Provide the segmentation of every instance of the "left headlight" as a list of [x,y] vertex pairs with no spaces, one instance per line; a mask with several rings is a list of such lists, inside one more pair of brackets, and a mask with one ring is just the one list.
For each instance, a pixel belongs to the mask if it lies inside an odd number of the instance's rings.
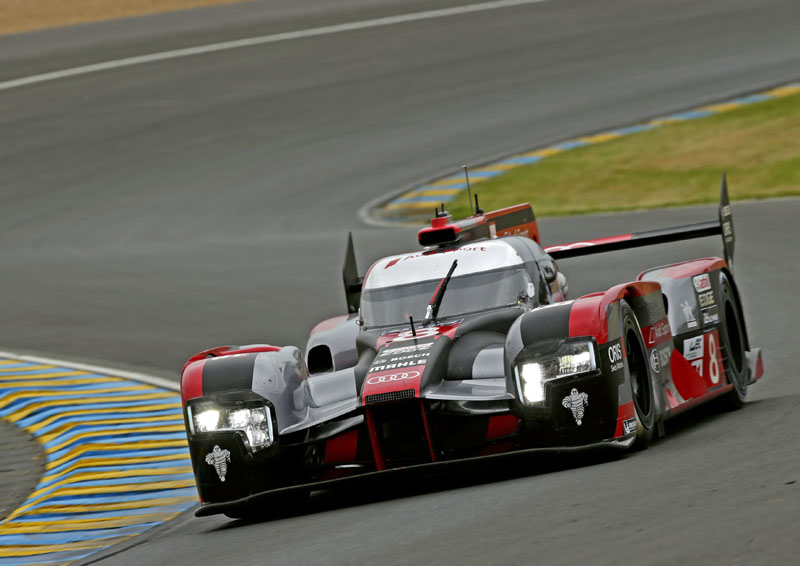
[[536,355],[520,358],[515,364],[515,371],[518,388],[523,401],[531,405],[543,403],[545,398],[545,384],[551,380],[591,372],[597,369],[594,344],[590,341],[564,342],[552,353]]
[[247,443],[254,452],[271,446],[274,440],[271,413],[269,407],[264,406],[254,407],[233,407],[229,408],[217,407],[196,407],[189,406],[188,410],[193,434],[222,431],[238,431],[243,433]]

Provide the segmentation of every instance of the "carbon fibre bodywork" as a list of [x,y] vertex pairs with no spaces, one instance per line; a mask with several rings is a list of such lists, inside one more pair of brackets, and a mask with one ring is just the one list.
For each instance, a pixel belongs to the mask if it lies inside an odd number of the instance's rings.
[[[693,405],[721,395],[741,404],[748,386],[763,374],[760,350],[750,347],[739,298],[727,260],[719,258],[698,259],[645,271],[635,280],[573,300],[566,300],[567,286],[552,256],[590,247],[616,246],[635,237],[631,235],[542,249],[531,207],[522,205],[456,222],[443,215],[420,233],[420,241],[430,245],[424,251],[378,259],[362,280],[356,276],[351,241],[344,276],[350,314],[321,323],[313,330],[304,355],[296,347],[251,346],[203,351],[185,364],[181,382],[186,427],[198,489],[203,504],[196,514],[237,513],[261,500],[261,494],[300,492],[337,485],[346,478],[524,450],[605,445],[620,448],[643,447],[666,419]],[[392,289],[430,279],[458,265],[460,277],[484,276],[509,267],[527,284],[513,304],[498,304],[483,287],[467,303],[475,307],[416,322],[371,325],[353,305]],[[250,411],[265,413],[256,424],[200,426],[221,411]],[[724,255],[732,257],[733,231],[726,191],[723,185],[723,208],[716,234],[730,232]],[[675,239],[708,235],[713,226],[673,228]]]

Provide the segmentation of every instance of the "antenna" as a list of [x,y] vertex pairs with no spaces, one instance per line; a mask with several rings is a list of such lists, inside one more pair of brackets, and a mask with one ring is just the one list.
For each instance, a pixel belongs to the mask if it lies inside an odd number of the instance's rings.
[[485,213],[484,212],[484,210],[479,207],[478,201],[478,197],[477,193],[474,197],[475,205],[475,213],[476,215]]
[[472,200],[471,189],[469,180],[468,169],[467,165],[466,164],[462,166],[462,167],[464,171],[466,179],[468,193],[468,197],[471,209],[473,216],[475,212],[472,208]]

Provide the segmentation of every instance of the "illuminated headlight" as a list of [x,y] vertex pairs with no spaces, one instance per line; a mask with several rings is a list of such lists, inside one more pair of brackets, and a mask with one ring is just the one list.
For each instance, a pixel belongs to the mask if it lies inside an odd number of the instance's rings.
[[551,380],[591,372],[596,369],[596,360],[594,347],[592,342],[571,342],[562,344],[554,353],[529,358],[518,361],[515,366],[516,376],[519,390],[523,401],[527,404],[538,404],[543,402],[545,398],[545,384]]
[[239,431],[243,433],[250,448],[255,451],[271,446],[274,440],[271,415],[269,407],[259,406],[260,407],[203,409],[195,412],[188,408],[191,414],[192,432],[196,434],[201,433],[223,431]]

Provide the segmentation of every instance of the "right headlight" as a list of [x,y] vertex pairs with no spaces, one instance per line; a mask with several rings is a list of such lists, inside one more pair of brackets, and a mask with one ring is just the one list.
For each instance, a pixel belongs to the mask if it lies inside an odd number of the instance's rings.
[[197,434],[221,431],[239,431],[244,435],[247,444],[254,452],[271,446],[274,440],[271,412],[268,406],[244,407],[223,407],[213,406],[193,407],[189,405],[188,410],[193,434]]
[[562,342],[555,351],[549,353],[522,357],[515,362],[515,374],[519,392],[524,403],[531,405],[543,403],[545,398],[545,384],[554,379],[591,372],[597,370],[595,350],[593,341]]

